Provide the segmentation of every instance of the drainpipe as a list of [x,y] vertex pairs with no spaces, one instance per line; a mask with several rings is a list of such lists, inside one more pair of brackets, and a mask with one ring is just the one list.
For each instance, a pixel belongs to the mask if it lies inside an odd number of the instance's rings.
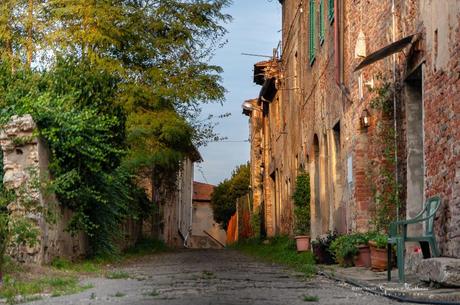
[[334,15],[335,20],[334,29],[334,53],[336,70],[335,73],[336,82],[339,87],[341,83],[340,72],[340,65],[339,34],[339,5],[338,0],[334,0]]
[[[393,54],[393,79],[394,89],[393,100],[394,114],[393,112],[394,118],[394,139],[395,151],[394,155],[395,159],[395,170],[396,200],[396,214],[397,212],[396,218],[399,222],[400,207],[399,196],[399,187],[398,164],[398,143],[397,126],[398,128],[397,121],[397,115],[396,84],[396,54]],[[391,7],[392,15],[392,42],[396,42],[396,29],[395,0],[392,0],[392,9]]]

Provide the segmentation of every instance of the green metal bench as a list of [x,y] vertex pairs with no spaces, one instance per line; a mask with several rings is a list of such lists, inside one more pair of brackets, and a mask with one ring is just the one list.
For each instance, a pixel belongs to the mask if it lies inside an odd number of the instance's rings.
[[[399,282],[405,282],[404,263],[404,258],[405,242],[418,242],[420,243],[424,258],[435,257],[440,255],[439,249],[438,249],[434,232],[434,217],[441,204],[441,199],[437,196],[428,199],[423,210],[412,219],[397,221],[390,223],[388,242],[388,256],[387,275],[388,281],[391,281],[392,251],[393,246],[395,243],[397,250],[397,262]],[[407,236],[407,226],[413,224],[417,224],[420,223],[425,223],[425,230],[423,235],[417,236]]]

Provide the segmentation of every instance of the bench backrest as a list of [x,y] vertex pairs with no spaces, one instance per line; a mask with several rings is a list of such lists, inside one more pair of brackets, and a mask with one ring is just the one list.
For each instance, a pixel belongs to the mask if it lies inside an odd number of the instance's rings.
[[426,221],[426,234],[428,235],[432,235],[434,230],[434,219],[436,211],[437,211],[441,204],[441,200],[439,196],[435,196],[430,198],[429,198],[426,203],[425,209],[425,213],[424,217],[427,217],[431,215]]

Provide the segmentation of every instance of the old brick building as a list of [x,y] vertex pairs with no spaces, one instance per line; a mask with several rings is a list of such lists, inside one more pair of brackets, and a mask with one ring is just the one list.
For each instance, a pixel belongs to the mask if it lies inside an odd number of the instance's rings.
[[[282,7],[282,40],[272,60],[258,63],[254,67],[254,82],[262,86],[259,98],[243,103],[244,112],[250,116],[251,136],[252,183],[255,207],[264,215],[264,226],[268,235],[292,232],[292,192],[298,170],[303,168],[310,173],[312,195],[311,208],[312,238],[334,229],[343,232],[368,230],[390,216],[411,217],[420,210],[426,197],[439,194],[444,200],[435,222],[442,255],[460,257],[460,66],[460,1],[398,0],[377,1],[359,0],[280,0]],[[382,210],[378,205],[388,201],[389,211]]]

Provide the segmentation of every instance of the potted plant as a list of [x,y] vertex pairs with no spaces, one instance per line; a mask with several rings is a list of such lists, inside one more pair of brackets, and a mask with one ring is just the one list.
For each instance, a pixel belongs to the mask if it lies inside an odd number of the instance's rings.
[[293,195],[293,199],[295,207],[294,210],[294,218],[295,236],[297,248],[297,251],[301,252],[310,250],[310,181],[309,174],[302,170],[298,176],[297,175],[295,189]]
[[313,253],[318,264],[334,264],[335,260],[330,250],[330,245],[338,236],[336,231],[329,231],[326,236],[321,237],[317,237],[315,241],[311,241]]
[[374,271],[383,271],[387,269],[387,263],[388,263],[386,246],[387,248],[388,237],[385,235],[376,233],[372,236],[369,241],[370,250],[371,258],[371,269]]
[[355,257],[354,258],[354,262],[355,266],[360,267],[365,267],[367,268],[371,266],[371,263],[370,248],[368,244],[369,239],[369,235],[368,234],[360,233],[356,233],[355,236],[354,242],[357,249],[357,253]]
[[349,267],[353,266],[353,260],[354,256],[358,253],[358,250],[355,243],[355,235],[341,235],[331,243],[330,250],[341,267]]

